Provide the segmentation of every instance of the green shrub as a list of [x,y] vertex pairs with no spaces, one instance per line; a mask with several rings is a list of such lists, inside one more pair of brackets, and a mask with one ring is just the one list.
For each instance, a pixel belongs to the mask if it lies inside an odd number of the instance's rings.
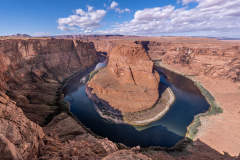
[[203,87],[200,83],[196,82],[195,83],[195,84],[200,90],[210,105],[210,106],[209,110],[205,113],[203,113],[199,114],[194,117],[194,123],[189,126],[188,129],[188,138],[193,139],[196,134],[198,131],[197,127],[201,126],[201,124],[200,117],[204,117],[212,115],[214,115],[218,114],[223,113],[223,112],[222,108],[219,107],[215,100],[215,99],[210,92]]
[[104,67],[101,67],[96,70],[92,71],[89,75],[89,81],[102,69],[107,66],[102,66]]

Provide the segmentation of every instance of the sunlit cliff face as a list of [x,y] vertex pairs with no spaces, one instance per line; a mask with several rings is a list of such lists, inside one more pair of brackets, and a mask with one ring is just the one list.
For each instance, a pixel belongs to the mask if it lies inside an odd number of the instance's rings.
[[123,112],[134,112],[144,110],[153,106],[157,101],[159,96],[158,92],[159,76],[157,72],[153,70],[153,64],[144,49],[139,45],[133,43],[129,45],[119,45],[110,53],[108,67],[101,70],[89,83],[89,87],[93,88],[93,93],[95,93],[99,98],[109,102],[110,105],[116,109],[118,109]]

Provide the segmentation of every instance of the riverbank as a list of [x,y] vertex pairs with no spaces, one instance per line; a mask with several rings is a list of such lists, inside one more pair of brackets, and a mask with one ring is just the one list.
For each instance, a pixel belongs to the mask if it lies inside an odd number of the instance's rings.
[[[199,140],[205,143],[210,146],[214,149],[223,154],[225,152],[229,153],[232,156],[238,156],[240,149],[240,136],[238,133],[240,132],[240,128],[238,127],[240,123],[240,99],[239,101],[240,93],[239,84],[233,82],[228,80],[216,79],[211,79],[202,75],[189,75],[189,69],[178,65],[170,65],[160,62],[160,66],[164,68],[174,72],[182,75],[192,80],[195,84],[201,91],[211,106],[210,110],[208,112],[195,116],[194,121],[188,128],[188,132],[187,136],[195,141]],[[222,110],[218,107],[221,106]]]
[[134,113],[124,114],[124,118],[125,123],[126,123],[137,126],[140,125],[144,125],[155,121],[159,119],[165,115],[170,108],[173,103],[174,103],[175,99],[174,93],[173,92],[170,88],[166,86],[162,83],[159,84],[161,85],[160,87],[164,88],[165,91],[162,93],[161,97],[155,105],[151,108],[140,112]]

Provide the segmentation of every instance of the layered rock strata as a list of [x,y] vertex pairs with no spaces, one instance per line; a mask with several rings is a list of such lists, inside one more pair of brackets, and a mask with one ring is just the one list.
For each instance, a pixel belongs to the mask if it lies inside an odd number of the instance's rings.
[[[44,38],[16,39],[7,38],[0,41],[0,53],[1,57],[0,62],[0,113],[0,159],[35,159],[42,156],[46,159],[52,159],[58,157],[67,159],[71,156],[86,157],[95,157],[99,159],[118,149],[111,141],[97,139],[87,133],[86,130],[67,114],[60,114],[58,117],[60,131],[56,128],[57,125],[51,126],[51,124],[56,122],[56,117],[49,125],[44,128],[44,132],[39,125],[43,126],[49,121],[48,117],[56,114],[61,107],[61,101],[58,99],[60,95],[56,95],[56,91],[61,86],[65,79],[76,73],[89,67],[98,61],[95,49],[92,43],[78,40],[71,40]],[[81,154],[79,152],[79,145],[82,149]],[[72,126],[76,130],[68,130]],[[66,141],[73,140],[74,144]],[[92,137],[87,140],[86,136]],[[58,135],[64,136],[58,138]],[[63,135],[62,132],[68,134]],[[73,148],[77,151],[72,151]]]
[[[61,87],[65,79],[76,73],[89,67],[98,61],[95,49],[92,43],[78,40],[71,40],[44,38],[33,38],[27,39],[13,38],[3,38],[0,42],[0,74],[0,159],[15,159],[19,160],[23,159],[27,160],[38,159],[40,160],[45,159],[100,159],[118,150],[115,144],[107,139],[99,139],[88,133],[87,130],[68,114],[64,112],[54,117],[50,124],[44,125],[49,122],[48,116],[52,117],[65,109],[58,92],[56,96],[56,91]],[[39,125],[44,126],[43,130]]]
[[6,39],[0,40],[0,88],[5,91],[7,91],[7,93],[11,99],[17,102],[17,106],[21,107],[28,118],[33,121],[41,125],[47,124],[47,118],[57,110],[57,101],[56,92],[65,79],[76,73],[89,67],[98,61],[98,58],[93,43],[89,42],[85,42],[78,40],[57,39],[45,38],[15,39],[6,38]]
[[15,102],[10,99],[7,95],[2,92],[0,92],[0,147],[0,159],[36,159],[39,154],[39,150],[42,142],[44,141],[41,141],[45,135],[43,132],[41,127],[33,122],[26,118],[22,110],[18,107],[17,107]]
[[129,45],[119,45],[115,47],[111,54],[109,58],[109,62],[108,67],[101,70],[93,78],[88,85],[91,88],[93,88],[92,93],[94,93],[101,99],[107,101],[109,105],[123,113],[126,112],[135,112],[145,110],[152,107],[157,101],[159,97],[158,90],[158,86],[160,78],[157,72],[153,70],[153,65],[144,49],[140,45],[134,44]]

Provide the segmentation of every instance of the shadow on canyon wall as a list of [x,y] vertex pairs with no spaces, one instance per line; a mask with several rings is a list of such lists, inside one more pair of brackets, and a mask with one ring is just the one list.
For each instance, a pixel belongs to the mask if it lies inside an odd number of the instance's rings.
[[195,83],[191,80],[185,77],[175,73],[167,70],[163,68],[159,67],[155,65],[154,66],[154,67],[159,73],[162,77],[166,79],[167,82],[173,84],[178,88],[185,92],[197,95],[202,95],[201,91],[196,87],[192,87],[194,84]]

